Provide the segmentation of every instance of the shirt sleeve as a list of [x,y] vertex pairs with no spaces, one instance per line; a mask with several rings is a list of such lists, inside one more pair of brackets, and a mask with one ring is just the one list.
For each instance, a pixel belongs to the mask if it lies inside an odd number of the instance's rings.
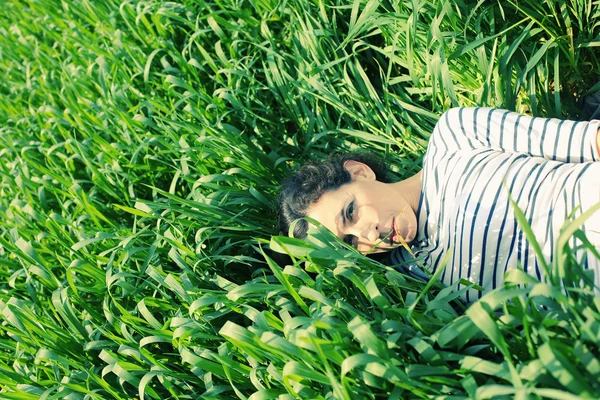
[[400,246],[390,251],[389,258],[386,259],[384,263],[391,266],[394,266],[396,270],[404,274],[413,278],[427,283],[431,277],[423,271],[416,261],[404,248]]
[[508,153],[525,153],[531,156],[569,163],[579,163],[596,161],[600,160],[596,143],[600,121],[574,121],[549,118],[537,118],[501,109],[483,108],[453,108],[443,114],[435,127],[429,143],[442,151],[451,152],[468,149],[483,149],[487,148]]

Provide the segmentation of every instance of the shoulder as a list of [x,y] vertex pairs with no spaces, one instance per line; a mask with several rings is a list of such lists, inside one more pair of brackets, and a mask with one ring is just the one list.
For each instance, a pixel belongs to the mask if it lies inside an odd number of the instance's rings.
[[458,128],[462,125],[464,119],[472,115],[479,110],[478,108],[464,107],[454,107],[456,108],[451,108],[442,113],[435,127],[433,134],[434,135],[447,132],[452,131]]
[[484,134],[485,131],[496,129],[506,117],[509,114],[519,114],[500,108],[478,107],[457,107],[446,110],[440,117],[432,133],[432,140],[437,136],[452,137],[472,137]]
[[445,124],[450,126],[448,127],[459,127],[456,124],[464,123],[465,120],[472,120],[476,118],[484,118],[497,113],[504,114],[510,111],[501,108],[479,107],[455,107],[447,110],[443,113],[438,121],[438,124]]
[[430,138],[430,148],[440,148],[445,152],[455,150],[459,148],[459,142],[461,142],[461,138],[464,134],[464,119],[477,110],[475,108],[461,107],[457,107],[449,109],[442,113],[438,121],[435,126]]

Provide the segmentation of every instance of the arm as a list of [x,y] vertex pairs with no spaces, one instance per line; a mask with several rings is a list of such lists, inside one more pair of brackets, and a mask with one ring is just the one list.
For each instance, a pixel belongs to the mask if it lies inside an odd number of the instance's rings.
[[548,118],[537,118],[505,110],[486,108],[455,108],[444,113],[436,126],[431,139],[439,147],[448,151],[456,151],[468,149],[490,148],[498,151],[512,153],[524,153],[550,160],[576,163],[581,162],[600,161],[600,137],[598,132],[600,121],[573,121]]

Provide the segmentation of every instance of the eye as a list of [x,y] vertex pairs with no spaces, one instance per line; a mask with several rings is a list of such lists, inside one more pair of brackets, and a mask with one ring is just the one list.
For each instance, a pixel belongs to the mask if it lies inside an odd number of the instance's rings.
[[352,201],[348,206],[346,210],[346,218],[351,221],[353,220],[354,208],[354,201]]
[[352,235],[346,235],[343,240],[346,243],[356,248],[357,246],[357,240],[356,236]]

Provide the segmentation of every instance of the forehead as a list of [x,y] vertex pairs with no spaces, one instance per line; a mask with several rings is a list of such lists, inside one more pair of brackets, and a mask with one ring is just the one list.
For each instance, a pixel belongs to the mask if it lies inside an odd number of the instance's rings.
[[340,237],[342,236],[339,228],[342,224],[341,213],[345,206],[350,200],[352,198],[351,189],[351,184],[346,184],[335,190],[329,191],[323,194],[317,202],[311,205],[307,211],[307,216],[316,220]]

